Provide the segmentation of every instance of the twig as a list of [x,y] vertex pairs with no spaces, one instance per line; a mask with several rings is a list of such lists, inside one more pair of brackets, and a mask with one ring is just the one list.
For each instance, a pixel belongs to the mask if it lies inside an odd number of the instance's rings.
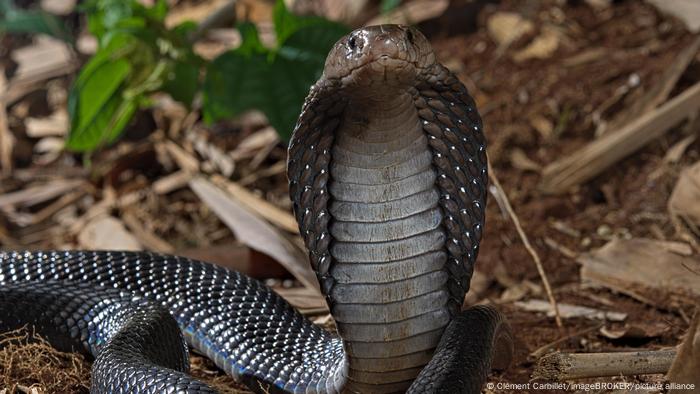
[[533,373],[533,379],[539,379],[560,381],[564,380],[624,375],[622,376],[663,373],[667,372],[676,354],[675,348],[666,350],[631,352],[599,353],[582,353],[578,354],[566,353],[552,353],[539,359]]
[[516,229],[525,247],[533,259],[537,268],[540,277],[542,281],[550,303],[554,311],[556,323],[559,328],[564,327],[560,316],[558,305],[553,295],[550,284],[541,262],[539,256],[530,243],[528,238],[522,228],[518,217],[515,213],[510,203],[507,195],[501,186],[499,181],[491,165],[490,161],[488,161],[488,171],[492,183],[502,197],[502,202]]
[[196,30],[190,35],[189,40],[193,43],[204,37],[204,36],[209,30],[235,23],[236,19],[236,8],[237,0],[231,0],[221,7],[209,15],[198,25]]

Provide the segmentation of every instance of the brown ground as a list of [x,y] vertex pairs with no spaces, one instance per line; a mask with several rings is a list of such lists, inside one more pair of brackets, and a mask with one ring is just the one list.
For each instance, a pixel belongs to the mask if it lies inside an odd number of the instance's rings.
[[[646,304],[609,290],[582,285],[574,254],[590,251],[617,237],[640,237],[680,241],[665,206],[681,169],[700,159],[700,143],[692,143],[675,165],[662,162],[667,150],[691,131],[679,127],[580,187],[558,196],[547,196],[538,191],[540,168],[571,153],[593,139],[601,119],[609,122],[624,113],[647,92],[693,38],[678,21],[660,14],[642,1],[621,1],[597,10],[583,1],[507,1],[480,11],[475,33],[449,33],[427,26],[439,59],[456,71],[475,97],[485,122],[490,155],[495,171],[539,256],[559,302],[627,313],[626,325],[654,326],[655,334],[636,340],[611,340],[600,334],[599,327],[618,328],[623,324],[578,318],[564,320],[564,328],[558,328],[552,318],[515,307],[513,300],[546,299],[537,271],[512,224],[492,198],[488,204],[487,225],[476,269],[488,279],[473,299],[493,301],[507,315],[517,339],[515,366],[493,377],[493,382],[528,383],[536,359],[531,352],[563,338],[554,348],[570,352],[652,349],[677,345],[693,313],[691,305],[680,304],[668,309]],[[128,211],[153,218],[153,232],[180,250],[232,243],[232,237],[218,219],[186,188],[164,196],[148,197],[135,206],[112,212],[118,217]],[[114,148],[93,158],[96,168],[91,169],[95,196],[102,196],[102,188],[111,187],[121,196],[173,171],[159,163],[153,141],[131,142],[125,154]],[[247,158],[237,161],[233,181],[245,180],[247,187],[283,209],[289,209],[283,172],[256,177],[258,169],[284,162],[285,150],[281,142],[258,162]],[[47,233],[54,222],[30,230],[14,227],[4,218],[2,247],[54,247],[75,241],[70,236]],[[534,29],[501,50],[485,29],[488,19],[499,11],[514,11],[534,22]],[[194,127],[216,145],[227,151],[261,128],[245,121]],[[558,50],[542,58],[517,62],[511,57],[548,29],[557,33]],[[8,351],[23,359],[35,352],[21,348],[8,348],[0,354],[0,372],[7,387],[19,382],[26,386],[37,381],[26,372],[14,372],[9,381]],[[31,146],[37,142],[21,136],[21,118],[9,108],[10,122],[19,125],[20,142],[15,153],[18,167],[46,173],[50,167],[38,170],[31,162]],[[27,105],[30,116],[47,116],[46,91],[39,90],[15,105]],[[700,79],[700,59],[697,55],[674,89],[672,96]],[[155,110],[144,115],[140,127],[168,130],[173,121]],[[196,376],[227,381],[210,364],[195,356],[193,362]],[[7,175],[0,186],[0,193],[22,187],[27,181]],[[660,376],[590,380],[594,381],[659,381]],[[79,165],[62,162],[56,168],[81,171]],[[58,391],[41,379],[46,392],[73,391],[66,386]],[[75,360],[69,357],[62,363],[72,370]],[[167,135],[180,143],[182,134]],[[8,43],[20,46],[21,38]],[[142,175],[125,177],[128,171]],[[51,237],[31,236],[45,232]],[[31,358],[41,364],[38,354]],[[523,392],[517,389],[496,392]]]

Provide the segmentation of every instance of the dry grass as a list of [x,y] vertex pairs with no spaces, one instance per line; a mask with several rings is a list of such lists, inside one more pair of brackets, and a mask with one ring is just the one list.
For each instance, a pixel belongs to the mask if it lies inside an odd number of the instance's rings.
[[[0,334],[0,394],[18,394],[22,393],[33,394],[64,393],[89,393],[91,362],[78,353],[66,353],[56,350],[43,338],[29,329],[23,328]],[[191,361],[191,375],[206,383],[222,394],[244,394],[250,392],[231,378],[223,374],[208,359],[192,354]]]
[[15,393],[89,393],[89,388],[90,365],[81,354],[61,352],[51,347],[47,341],[28,329],[25,328],[0,334],[0,378],[2,393],[10,394]]

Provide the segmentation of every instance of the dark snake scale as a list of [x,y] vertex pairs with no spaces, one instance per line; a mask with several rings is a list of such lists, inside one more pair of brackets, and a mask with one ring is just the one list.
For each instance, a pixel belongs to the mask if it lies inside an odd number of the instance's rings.
[[487,180],[485,142],[475,104],[460,81],[437,61],[426,38],[415,29],[395,24],[361,28],[340,39],[328,55],[323,74],[307,97],[289,146],[288,176],[295,215],[313,267],[338,328],[337,336],[309,322],[271,289],[245,275],[203,262],[151,253],[104,251],[0,251],[0,330],[16,329],[30,323],[59,350],[78,351],[94,356],[91,393],[211,393],[215,391],[188,375],[188,345],[207,356],[226,373],[258,393],[479,393],[491,368],[506,368],[513,353],[510,330],[500,314],[489,305],[460,310],[473,270],[484,225]]

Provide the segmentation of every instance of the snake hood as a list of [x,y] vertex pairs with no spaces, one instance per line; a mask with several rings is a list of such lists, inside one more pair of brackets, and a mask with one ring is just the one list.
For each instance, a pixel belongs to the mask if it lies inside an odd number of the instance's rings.
[[427,39],[415,29],[397,24],[359,28],[338,41],[327,57],[323,75],[310,90],[290,142],[288,168],[291,200],[310,258],[337,325],[347,353],[347,375],[350,391],[371,392],[391,392],[405,390],[421,368],[429,361],[446,326],[459,312],[472,275],[483,227],[487,183],[485,145],[481,120],[464,85],[447,69],[438,62]]

